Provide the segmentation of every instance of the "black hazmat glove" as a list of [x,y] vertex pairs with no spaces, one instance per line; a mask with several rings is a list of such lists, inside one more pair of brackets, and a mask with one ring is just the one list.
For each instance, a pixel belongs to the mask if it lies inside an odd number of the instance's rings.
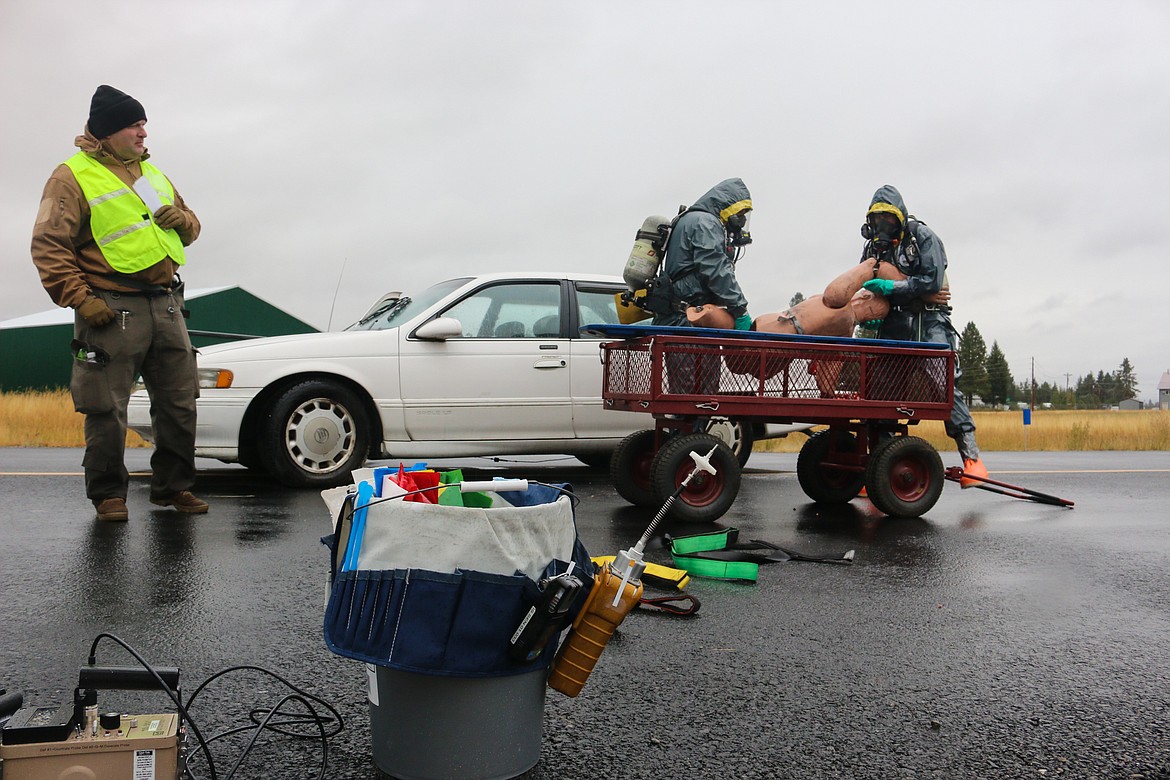
[[86,320],[87,324],[95,328],[105,326],[115,318],[115,312],[100,298],[94,296],[88,298],[77,308],[77,312]]

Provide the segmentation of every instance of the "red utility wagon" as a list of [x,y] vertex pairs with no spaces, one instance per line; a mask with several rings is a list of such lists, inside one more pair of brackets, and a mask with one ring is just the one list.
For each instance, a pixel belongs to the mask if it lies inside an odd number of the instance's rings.
[[759,422],[805,422],[829,427],[810,436],[798,455],[797,472],[801,488],[815,502],[844,503],[858,495],[863,486],[874,505],[889,516],[918,517],[934,507],[945,481],[944,467],[936,449],[923,439],[908,435],[908,428],[922,420],[945,420],[951,415],[955,354],[944,345],[880,340],[770,334],[706,329],[608,325],[582,327],[582,331],[624,339],[601,345],[605,365],[603,399],[607,409],[647,412],[655,418],[655,427],[632,434],[618,446],[610,465],[617,492],[636,505],[661,506],[693,469],[692,451],[705,455],[713,449],[716,474],[699,473],[682,490],[670,513],[675,519],[712,522],[726,513],[739,491],[740,463],[719,439],[702,431],[707,418],[715,415]]

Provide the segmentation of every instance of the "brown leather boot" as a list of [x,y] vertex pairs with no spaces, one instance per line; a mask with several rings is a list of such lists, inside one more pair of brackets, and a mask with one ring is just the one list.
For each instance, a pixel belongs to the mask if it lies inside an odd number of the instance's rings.
[[150,503],[160,506],[170,506],[180,513],[189,514],[202,514],[208,511],[209,505],[204,501],[196,497],[189,491],[181,491],[169,496],[151,498]]
[[103,500],[96,504],[97,519],[101,521],[128,521],[128,510],[124,499],[117,497],[112,497]]

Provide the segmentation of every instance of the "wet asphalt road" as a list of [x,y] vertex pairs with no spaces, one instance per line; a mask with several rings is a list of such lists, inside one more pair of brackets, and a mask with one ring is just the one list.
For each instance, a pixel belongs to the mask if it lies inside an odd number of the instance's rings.
[[[852,567],[788,561],[763,568],[755,586],[698,579],[687,589],[703,601],[698,616],[685,620],[637,610],[625,621],[578,699],[547,692],[541,761],[525,778],[1026,778],[1170,778],[1170,453],[991,453],[985,456],[994,478],[1075,500],[1072,510],[1017,501],[948,483],[936,508],[919,521],[882,519],[864,499],[831,510],[809,503],[795,480],[795,454],[754,454],[735,506],[721,521],[752,537],[812,555],[857,550]],[[327,652],[320,629],[328,558],[318,540],[330,522],[317,492],[285,490],[239,469],[203,462],[197,492],[213,504],[209,516],[190,518],[148,509],[146,477],[132,478],[129,524],[98,524],[82,493],[79,450],[0,449],[0,569],[3,579],[0,687],[24,691],[28,703],[67,702],[96,635],[117,634],[157,665],[180,666],[185,693],[221,669],[244,664],[263,666],[338,708],[347,728],[330,742],[328,778],[373,778],[364,668]],[[562,457],[545,462],[433,461],[434,466],[573,484],[582,501],[577,514],[580,535],[592,555],[611,554],[637,540],[650,516],[620,500],[604,477]],[[289,690],[259,674],[229,673],[207,689],[192,713],[207,735],[224,730],[253,706],[270,707]],[[236,777],[316,778],[320,744],[277,737],[258,749]],[[100,704],[128,712],[173,711],[159,695],[108,691]],[[132,665],[134,660],[110,640],[101,641],[98,663]],[[238,754],[238,744],[216,743],[221,777]],[[148,452],[131,452],[131,469],[145,471]],[[660,547],[647,557],[668,563]],[[710,529],[675,527],[679,535]]]

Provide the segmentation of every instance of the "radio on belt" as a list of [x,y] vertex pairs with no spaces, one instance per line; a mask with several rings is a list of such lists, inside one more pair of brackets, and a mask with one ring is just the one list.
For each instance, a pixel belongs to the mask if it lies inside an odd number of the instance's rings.
[[514,661],[522,663],[532,662],[538,657],[554,634],[565,627],[568,621],[568,613],[582,587],[582,581],[571,574],[575,562],[570,562],[568,569],[563,573],[539,582],[541,593],[537,603],[531,606],[509,640],[509,657]]

